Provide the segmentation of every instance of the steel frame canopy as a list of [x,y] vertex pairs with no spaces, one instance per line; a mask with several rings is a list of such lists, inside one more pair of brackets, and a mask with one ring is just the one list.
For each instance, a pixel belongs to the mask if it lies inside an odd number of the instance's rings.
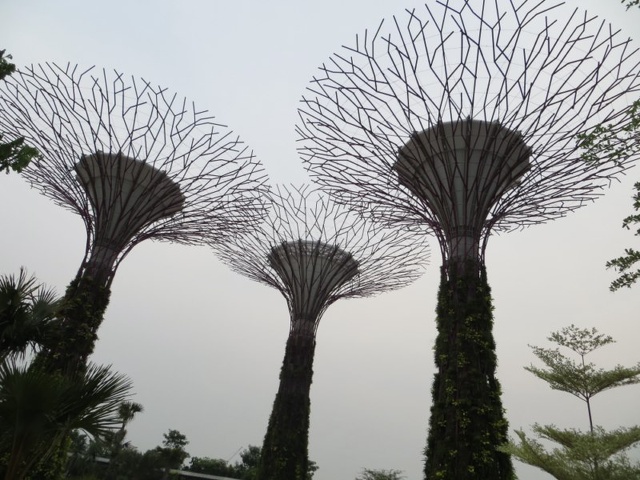
[[80,215],[85,225],[87,237],[83,261],[66,294],[61,315],[65,326],[56,351],[48,352],[51,368],[72,372],[82,368],[93,348],[110,294],[110,287],[119,264],[134,246],[147,239],[163,240],[185,244],[204,244],[220,240],[225,235],[237,233],[261,220],[266,212],[263,196],[268,190],[264,170],[253,154],[234,134],[208,114],[174,94],[149,82],[115,72],[71,65],[42,64],[20,70],[0,84],[0,130],[10,138],[24,137],[27,144],[37,148],[40,154],[23,173],[33,186],[60,205]]

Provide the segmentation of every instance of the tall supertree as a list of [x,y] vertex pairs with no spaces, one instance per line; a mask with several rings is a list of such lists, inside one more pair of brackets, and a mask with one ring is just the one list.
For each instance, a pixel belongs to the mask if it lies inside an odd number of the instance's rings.
[[63,327],[55,348],[45,352],[41,357],[51,369],[71,373],[81,370],[92,352],[110,295],[110,287],[119,264],[134,246],[147,239],[165,240],[185,244],[205,243],[229,233],[236,233],[261,219],[266,210],[262,196],[267,190],[263,168],[239,139],[211,116],[165,89],[119,73],[67,65],[43,64],[20,70],[0,86],[0,130],[9,137],[23,137],[41,153],[23,173],[33,186],[60,205],[80,215],[85,225],[87,234],[84,258],[77,274],[67,289],[60,315]]
[[439,241],[443,260],[437,312],[436,368],[425,464],[426,479],[508,479],[514,474],[510,459],[495,448],[507,440],[507,429],[497,377],[491,298],[485,270],[485,250],[490,233],[516,229],[560,217],[603,194],[603,189],[635,159],[622,157],[618,162],[583,162],[577,139],[602,122],[618,132],[624,125],[629,104],[640,88],[636,48],[605,22],[578,10],[564,10],[560,3],[475,0],[449,0],[429,3],[356,38],[355,45],[345,47],[322,65],[300,108],[301,155],[314,178],[340,202],[352,205],[386,223],[399,226],[426,225]]
[[280,291],[287,301],[290,318],[290,329],[280,376],[280,384],[274,403],[263,445],[258,476],[258,480],[303,480],[307,479],[310,395],[317,330],[321,317],[330,305],[342,298],[365,297],[401,287],[411,282],[421,274],[427,251],[423,235],[416,236],[415,232],[385,229],[354,215],[351,211],[306,186],[296,187],[279,187],[272,192],[270,214],[263,224],[245,234],[218,244],[216,249],[221,259],[237,272]]

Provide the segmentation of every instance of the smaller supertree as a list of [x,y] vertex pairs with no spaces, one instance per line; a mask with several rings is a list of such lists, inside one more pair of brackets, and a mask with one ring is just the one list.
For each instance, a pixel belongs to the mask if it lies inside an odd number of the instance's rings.
[[110,295],[110,287],[119,264],[134,246],[149,238],[188,244],[203,243],[249,226],[263,216],[266,174],[247,147],[234,135],[208,115],[163,88],[114,72],[83,70],[71,65],[63,66],[44,64],[19,71],[0,85],[0,130],[10,138],[24,138],[41,153],[22,173],[32,184],[57,203],[80,215],[86,227],[87,239],[84,258],[76,277],[68,287],[60,313],[63,327],[55,348],[43,354],[48,369],[73,373],[83,367],[92,352]]
[[290,330],[280,377],[280,383],[264,440],[258,476],[258,480],[304,480],[308,467],[308,440],[310,405],[310,394],[317,329],[322,315],[330,305],[341,298],[364,297],[404,286],[419,276],[426,257],[424,235],[415,235],[410,231],[394,231],[378,228],[306,186],[289,188],[279,187],[271,194],[272,208],[267,220],[260,227],[218,245],[216,249],[221,259],[237,272],[279,290],[287,301],[290,315]]

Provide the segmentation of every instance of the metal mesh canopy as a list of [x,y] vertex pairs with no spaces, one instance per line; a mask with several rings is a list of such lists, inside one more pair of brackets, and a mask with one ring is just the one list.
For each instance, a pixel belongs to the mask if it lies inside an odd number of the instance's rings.
[[224,126],[214,121],[212,117],[167,90],[122,74],[68,65],[43,64],[21,70],[0,85],[0,130],[11,138],[24,136],[27,143],[37,148],[42,155],[23,172],[30,182],[57,203],[81,215],[88,233],[87,250],[84,263],[112,264],[112,272],[132,247],[148,237],[188,244],[214,240],[227,233],[237,232],[259,221],[265,213],[263,195],[267,191],[265,171],[246,146]]
[[[601,19],[550,2],[480,1],[436,1],[380,24],[378,28],[356,37],[355,45],[345,46],[322,65],[303,99],[297,131],[301,139],[300,152],[314,179],[342,202],[374,208],[377,215],[392,223],[426,223],[434,230],[447,250],[446,232],[452,224],[480,228],[485,239],[489,232],[536,224],[563,215],[600,195],[609,182],[638,157],[636,152],[617,162],[583,162],[577,136],[591,131],[597,123],[611,124],[613,132],[619,132],[628,118],[628,107],[640,91],[638,51],[625,37]],[[451,155],[457,148],[458,156],[475,155],[473,179],[481,182],[465,191],[466,201],[455,200],[463,193],[453,184],[460,184],[462,163],[455,168],[428,166],[428,162],[408,162],[409,151],[425,156],[430,149],[436,156]],[[517,148],[528,161],[506,160],[507,148]],[[489,128],[481,141],[477,134],[461,134],[475,125]],[[469,216],[471,202],[477,202],[477,219],[451,217]],[[441,210],[444,203],[458,203],[462,210]],[[619,135],[615,142],[635,141],[628,136]],[[480,183],[495,179],[488,191]],[[503,139],[491,139],[492,130]],[[449,134],[437,136],[444,128]]]
[[310,329],[316,329],[321,316],[328,306],[340,298],[369,296],[406,285],[417,278],[422,273],[427,257],[427,246],[423,235],[408,231],[393,231],[382,228],[355,215],[348,209],[333,202],[325,196],[307,186],[293,187],[277,186],[269,197],[272,207],[266,221],[255,229],[213,246],[220,258],[234,270],[250,278],[278,289],[287,300],[293,323],[306,323]]

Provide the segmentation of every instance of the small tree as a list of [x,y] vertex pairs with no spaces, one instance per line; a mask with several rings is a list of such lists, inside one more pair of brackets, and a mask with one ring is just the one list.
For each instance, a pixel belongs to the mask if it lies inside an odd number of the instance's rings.
[[[261,447],[249,445],[246,449],[239,453],[243,463],[236,465],[237,476],[246,480],[255,480],[257,477],[257,471],[259,466],[261,450]],[[309,461],[309,466],[315,462]]]
[[365,469],[361,473],[355,480],[401,480],[406,478],[402,473],[402,471],[393,469],[388,470],[380,469],[381,470],[373,469]]
[[560,480],[628,480],[640,478],[640,464],[632,465],[624,452],[640,441],[640,426],[620,428],[610,431],[594,425],[590,400],[596,395],[612,388],[640,383],[640,363],[629,368],[618,365],[610,370],[599,369],[592,363],[585,363],[585,356],[598,348],[614,343],[612,337],[600,334],[594,329],[580,329],[572,325],[552,334],[547,340],[571,350],[580,357],[578,361],[566,356],[557,348],[551,349],[532,346],[535,355],[545,364],[546,368],[531,366],[524,368],[549,384],[552,389],[569,393],[586,402],[590,430],[586,432],[576,429],[562,429],[552,425],[534,425],[533,430],[539,438],[553,442],[560,446],[549,452],[539,441],[528,438],[522,430],[516,431],[520,443],[510,443],[502,449],[523,462],[541,469]]
[[162,447],[156,447],[156,451],[160,454],[163,467],[172,469],[176,469],[180,468],[186,459],[190,457],[185,448],[189,442],[186,438],[186,436],[177,430],[171,429],[167,433],[163,434],[164,438]]

